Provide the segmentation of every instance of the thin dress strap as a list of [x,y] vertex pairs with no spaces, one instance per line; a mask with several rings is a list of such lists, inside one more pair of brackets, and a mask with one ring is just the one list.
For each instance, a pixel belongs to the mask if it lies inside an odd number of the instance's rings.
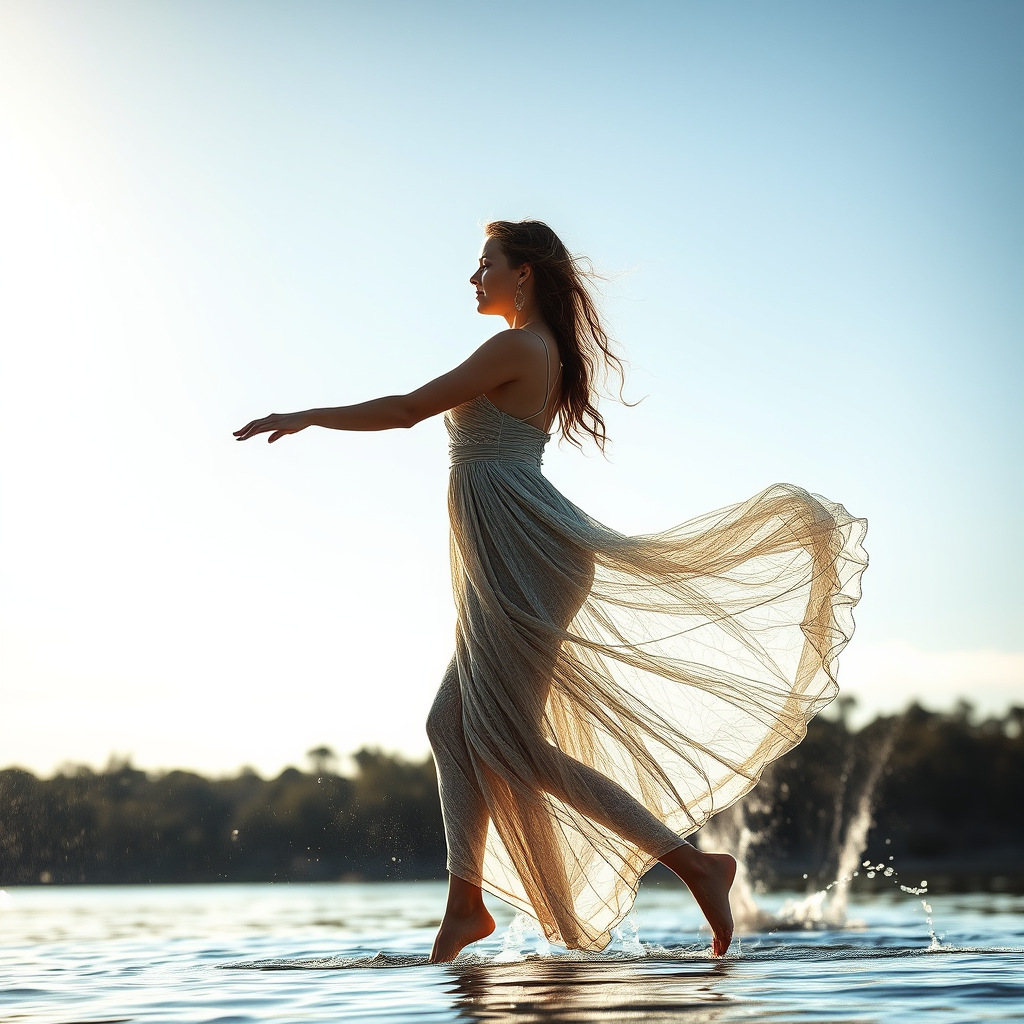
[[[521,419],[527,422],[546,411],[550,397],[552,388],[552,384],[550,378],[550,357],[546,341],[538,334],[525,328],[518,328],[536,337],[540,340],[544,349],[546,364],[546,373],[545,396],[542,406],[534,413]],[[561,371],[561,363],[559,366],[559,375]],[[556,382],[558,378],[558,374],[556,374]]]

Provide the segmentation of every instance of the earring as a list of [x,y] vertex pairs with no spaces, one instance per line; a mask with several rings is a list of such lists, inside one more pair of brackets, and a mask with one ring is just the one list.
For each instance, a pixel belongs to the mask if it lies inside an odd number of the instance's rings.
[[518,311],[522,310],[525,300],[522,290],[522,281],[518,281],[514,302],[515,309]]

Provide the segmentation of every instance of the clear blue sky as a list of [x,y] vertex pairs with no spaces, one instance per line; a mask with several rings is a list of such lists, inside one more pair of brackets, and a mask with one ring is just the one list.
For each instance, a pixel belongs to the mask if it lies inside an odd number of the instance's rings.
[[367,741],[417,754],[427,750],[421,724],[450,652],[453,620],[447,571],[445,441],[440,420],[381,436],[308,431],[273,446],[234,443],[230,431],[254,416],[408,390],[455,364],[500,325],[476,316],[469,283],[486,219],[539,216],[611,275],[605,306],[632,367],[627,393],[639,407],[605,406],[615,444],[610,462],[553,449],[546,466],[557,486],[598,518],[625,532],[655,531],[787,479],[839,501],[871,522],[865,596],[840,678],[867,716],[917,697],[941,707],[963,694],[994,711],[1024,700],[1024,608],[1021,547],[1024,300],[1024,7],[1018,2],[482,4],[0,0],[0,397],[7,425],[0,438],[0,685],[3,691],[0,761],[47,772],[66,759],[102,764],[113,750],[143,765],[274,771],[320,742],[346,752]]

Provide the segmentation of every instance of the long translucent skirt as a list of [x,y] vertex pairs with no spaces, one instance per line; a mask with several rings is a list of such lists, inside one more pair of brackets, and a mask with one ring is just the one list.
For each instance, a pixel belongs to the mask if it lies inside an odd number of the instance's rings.
[[765,766],[801,741],[809,720],[837,694],[837,656],[853,633],[852,609],[859,599],[866,524],[836,504],[789,485],[776,485],[742,504],[719,510],[662,533],[627,538],[590,519],[560,494],[535,466],[512,461],[482,460],[453,465],[449,495],[453,581],[458,617],[456,650],[427,722],[437,765],[451,871],[537,918],[550,941],[594,951],[608,944],[611,929],[629,912],[641,876],[663,855],[754,786]]

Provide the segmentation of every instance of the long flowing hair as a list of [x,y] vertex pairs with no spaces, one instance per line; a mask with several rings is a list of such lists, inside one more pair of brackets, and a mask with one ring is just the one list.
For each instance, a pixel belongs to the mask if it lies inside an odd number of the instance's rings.
[[612,350],[611,341],[603,326],[592,291],[592,282],[597,276],[587,258],[571,254],[547,223],[535,220],[493,221],[486,225],[485,234],[498,242],[510,266],[515,268],[527,263],[531,266],[535,284],[535,295],[540,314],[554,333],[562,364],[562,372],[557,409],[561,437],[577,447],[582,447],[581,441],[587,434],[604,453],[608,439],[603,418],[597,408],[598,385],[614,373],[620,380],[620,398],[625,376],[623,361]]

